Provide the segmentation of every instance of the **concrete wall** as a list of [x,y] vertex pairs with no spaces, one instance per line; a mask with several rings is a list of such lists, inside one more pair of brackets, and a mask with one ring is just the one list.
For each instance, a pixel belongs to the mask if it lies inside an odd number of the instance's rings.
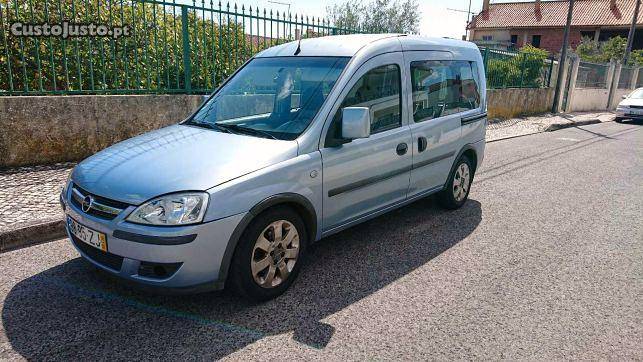
[[569,104],[567,108],[567,112],[580,111],[586,111],[607,110],[607,101],[609,93],[609,89],[595,88],[576,88],[573,91],[573,95],[568,100]]
[[487,91],[487,105],[489,118],[510,118],[518,116],[538,114],[550,111],[552,106],[554,92],[554,88],[509,88],[505,89],[491,89]]
[[618,104],[623,100],[623,96],[630,94],[633,90],[634,89],[615,89],[614,92],[609,109],[610,110],[615,110]]
[[9,167],[80,160],[112,144],[127,138],[180,121],[190,114],[203,100],[203,96],[179,95],[128,95],[84,96],[22,96],[0,97],[0,167]]

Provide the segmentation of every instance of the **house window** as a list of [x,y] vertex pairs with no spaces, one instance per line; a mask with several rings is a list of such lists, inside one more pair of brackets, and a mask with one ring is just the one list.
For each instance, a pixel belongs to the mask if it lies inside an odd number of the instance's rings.
[[510,37],[510,41],[512,45],[516,45],[518,41],[518,35],[514,34],[513,33]]
[[595,31],[581,31],[581,39],[582,39],[589,38],[587,39],[593,40],[595,36]]
[[534,47],[539,48],[540,48],[541,39],[541,35],[533,35],[532,37],[532,41],[531,43]]
[[483,35],[482,38],[483,41],[492,41],[492,35]]

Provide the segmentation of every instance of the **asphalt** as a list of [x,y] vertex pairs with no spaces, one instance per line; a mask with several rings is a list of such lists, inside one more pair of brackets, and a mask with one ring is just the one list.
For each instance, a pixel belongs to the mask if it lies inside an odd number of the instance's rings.
[[483,168],[477,173],[469,200],[461,210],[447,212],[438,208],[432,198],[422,200],[326,239],[311,247],[299,279],[286,294],[268,303],[253,305],[224,292],[191,296],[160,296],[142,293],[83,263],[66,239],[0,254],[0,360],[9,359],[238,359],[249,360],[306,359],[317,360],[424,359],[643,359],[643,226],[643,130],[642,125],[603,123],[489,143]]

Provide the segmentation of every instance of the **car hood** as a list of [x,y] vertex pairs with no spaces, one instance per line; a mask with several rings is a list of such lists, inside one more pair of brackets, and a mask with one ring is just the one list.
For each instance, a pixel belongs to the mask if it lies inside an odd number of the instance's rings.
[[624,106],[629,106],[633,105],[638,106],[643,106],[643,99],[637,98],[625,98],[627,99],[623,99],[619,104],[619,105]]
[[100,196],[136,205],[154,197],[172,192],[206,190],[212,187],[254,171],[297,156],[298,149],[297,142],[267,139],[243,135],[224,133],[213,130],[183,125],[174,125],[138,136],[116,144],[88,158],[77,165],[72,174],[73,181],[85,190]]

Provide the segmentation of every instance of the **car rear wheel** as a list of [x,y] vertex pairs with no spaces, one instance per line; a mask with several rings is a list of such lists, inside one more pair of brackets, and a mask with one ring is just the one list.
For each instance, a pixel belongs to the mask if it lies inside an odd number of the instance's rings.
[[456,209],[461,207],[467,200],[473,178],[473,172],[474,168],[469,158],[465,156],[461,156],[457,162],[454,170],[447,181],[446,188],[438,194],[438,201],[441,206],[448,209]]
[[230,280],[235,290],[240,294],[252,300],[259,301],[271,299],[283,293],[293,282],[299,272],[307,240],[306,230],[302,218],[293,210],[287,207],[276,207],[260,214],[249,225],[242,235],[234,255],[231,267]]

